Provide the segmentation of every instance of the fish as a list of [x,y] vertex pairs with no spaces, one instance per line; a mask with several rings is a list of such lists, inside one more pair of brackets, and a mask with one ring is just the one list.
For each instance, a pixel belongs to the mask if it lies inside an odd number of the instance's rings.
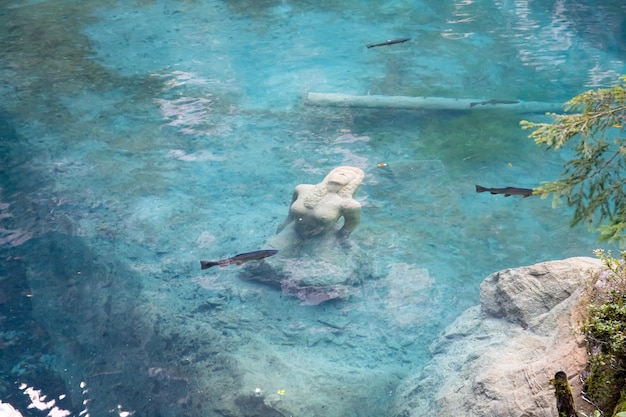
[[387,163],[383,162],[377,164],[377,166],[383,176],[389,179],[395,183],[398,183],[398,179],[395,174],[394,172]]
[[392,45],[394,44],[403,43],[408,41],[412,38],[400,38],[398,39],[388,40],[384,42],[380,43],[365,45],[369,49],[375,47]]
[[510,187],[500,188],[491,188],[483,187],[479,185],[475,185],[477,193],[485,192],[489,192],[492,194],[504,194],[505,197],[508,197],[512,195],[519,195],[525,198],[533,195],[533,189],[525,188]]
[[486,105],[491,104],[489,105],[504,104],[517,104],[520,102],[517,100],[508,100],[490,99],[492,100],[488,100],[477,102],[471,102],[470,104],[470,108],[479,105]]
[[200,260],[201,269],[207,269],[211,267],[216,266],[224,267],[233,264],[240,265],[246,262],[253,260],[259,260],[275,255],[279,250],[270,249],[268,250],[261,250],[250,252],[238,254],[232,257],[215,261]]

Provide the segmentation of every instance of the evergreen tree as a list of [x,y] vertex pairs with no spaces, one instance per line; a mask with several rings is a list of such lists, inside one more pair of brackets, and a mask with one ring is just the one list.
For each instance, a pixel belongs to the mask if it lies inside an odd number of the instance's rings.
[[601,240],[615,241],[623,245],[626,241],[626,137],[624,127],[626,123],[626,76],[622,76],[616,84],[610,88],[587,91],[573,98],[565,104],[565,114],[549,114],[553,119],[552,123],[535,123],[523,120],[521,124],[522,128],[533,130],[529,136],[540,146],[555,150],[571,146],[575,156],[566,163],[559,179],[551,182],[545,182],[533,191],[544,198],[553,195],[553,206],[565,199],[568,205],[575,209],[571,224],[587,223],[590,229],[599,231]]

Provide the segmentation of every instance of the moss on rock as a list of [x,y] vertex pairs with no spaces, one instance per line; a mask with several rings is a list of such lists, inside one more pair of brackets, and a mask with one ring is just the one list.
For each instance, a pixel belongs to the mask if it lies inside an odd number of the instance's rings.
[[584,389],[588,396],[606,415],[610,415],[618,402],[625,381],[623,373],[617,371],[610,365],[611,359],[610,355],[600,353],[595,355],[590,359],[589,368],[590,373],[584,384]]

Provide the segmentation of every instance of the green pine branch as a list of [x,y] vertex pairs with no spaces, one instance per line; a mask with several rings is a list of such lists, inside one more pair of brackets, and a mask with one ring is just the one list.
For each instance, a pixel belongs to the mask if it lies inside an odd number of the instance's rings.
[[522,128],[532,130],[529,136],[540,146],[557,151],[565,146],[572,147],[575,157],[566,163],[559,179],[543,183],[534,191],[544,198],[553,195],[553,205],[557,205],[565,200],[568,206],[574,207],[574,214],[570,224],[586,223],[591,229],[599,232],[601,240],[617,241],[622,244],[626,244],[626,140],[624,127],[626,123],[626,76],[622,76],[617,84],[610,88],[587,91],[573,98],[565,104],[566,114],[549,114],[553,119],[552,123],[537,123],[526,121],[521,122]]

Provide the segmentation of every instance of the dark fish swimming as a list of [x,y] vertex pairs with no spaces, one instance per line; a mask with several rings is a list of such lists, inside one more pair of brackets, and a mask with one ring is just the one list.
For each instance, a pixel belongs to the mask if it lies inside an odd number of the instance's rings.
[[375,47],[392,45],[395,44],[403,43],[408,41],[412,38],[400,38],[398,39],[388,40],[384,42],[380,43],[366,45],[368,49]]
[[279,251],[271,249],[272,250],[261,250],[250,252],[238,254],[233,257],[219,260],[215,261],[206,261],[204,260],[200,261],[201,265],[201,269],[207,269],[211,267],[216,266],[224,267],[233,264],[240,265],[246,262],[253,260],[259,260],[271,256],[275,255]]
[[519,195],[525,198],[533,195],[533,189],[525,188],[510,187],[500,188],[491,188],[483,187],[479,185],[475,185],[477,193],[485,192],[489,192],[492,194],[504,194],[505,197],[508,197],[512,195]]
[[493,99],[489,100],[477,102],[474,102],[470,103],[470,107],[473,107],[479,105],[486,105],[507,104],[517,104],[520,102],[517,100],[506,100]]

